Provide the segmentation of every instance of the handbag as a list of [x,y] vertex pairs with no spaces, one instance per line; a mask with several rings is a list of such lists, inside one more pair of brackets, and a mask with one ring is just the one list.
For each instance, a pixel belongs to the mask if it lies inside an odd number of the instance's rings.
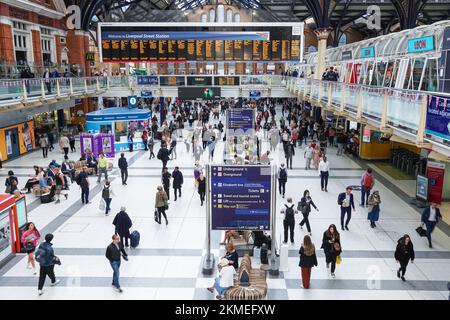
[[422,237],[426,237],[427,235],[427,231],[423,228],[423,224],[420,225],[420,226],[416,228],[416,232]]
[[27,242],[24,247],[26,251],[30,251],[35,249],[35,247],[32,242]]
[[340,243],[334,243],[334,245],[333,246],[335,251],[338,252],[342,249],[341,248],[339,244]]
[[99,210],[104,211],[106,209],[106,205],[104,199],[103,201],[103,197],[100,201],[99,206]]
[[155,208],[154,214],[154,218],[155,222],[158,222],[159,221],[158,217],[158,213],[156,209]]
[[336,258],[336,264],[341,264],[342,260],[342,259],[339,254]]

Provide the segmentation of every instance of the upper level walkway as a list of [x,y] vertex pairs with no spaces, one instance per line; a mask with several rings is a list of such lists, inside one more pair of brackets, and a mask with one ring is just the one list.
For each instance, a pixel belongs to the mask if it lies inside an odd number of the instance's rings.
[[[132,76],[35,79],[0,80],[0,110],[15,110],[65,100],[96,96],[113,97],[140,96],[143,91],[150,91],[152,97],[178,97],[178,87],[187,86],[221,87],[221,97],[249,97],[250,91],[255,90],[260,91],[262,97],[292,97],[311,102],[315,106],[320,106],[333,113],[359,122],[369,124],[378,130],[399,137],[422,148],[429,148],[443,155],[441,159],[450,160],[450,144],[444,135],[430,132],[427,128],[427,111],[429,102],[438,99],[438,104],[446,104],[447,98],[450,102],[450,94],[405,90],[300,78],[289,78],[272,75],[251,75],[229,76],[205,75],[163,75],[159,76]],[[449,118],[449,110],[444,108],[437,117]]]

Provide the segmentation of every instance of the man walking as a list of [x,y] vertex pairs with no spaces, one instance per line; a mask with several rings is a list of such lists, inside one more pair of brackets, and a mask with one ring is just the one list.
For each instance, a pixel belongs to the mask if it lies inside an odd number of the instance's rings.
[[[348,231],[349,230],[348,225],[351,219],[352,207],[354,212],[355,209],[354,202],[352,191],[352,189],[350,186],[346,188],[346,192],[339,194],[338,199],[338,203],[341,207],[341,227],[343,231],[347,230]],[[344,227],[344,220],[346,213],[347,215],[347,219],[345,223],[345,230]]]
[[299,212],[293,208],[295,206],[291,197],[290,196],[287,200],[287,204],[284,204],[285,208],[282,209],[281,213],[285,215],[285,217],[283,221],[284,231],[284,239],[283,243],[286,244],[288,240],[288,230],[289,228],[290,238],[291,244],[294,244],[294,240],[295,218],[295,214]]
[[169,152],[166,146],[166,144],[162,144],[162,145],[159,151],[158,150],[157,158],[162,161],[163,169],[166,168],[167,163],[169,160]]
[[69,149],[70,145],[70,141],[69,140],[66,136],[62,135],[59,142],[60,147],[64,152],[64,156],[68,156]]
[[80,172],[76,180],[78,185],[80,185],[81,191],[81,199],[83,204],[88,204],[89,202],[89,183],[87,170],[87,166],[84,166],[82,172]]
[[124,248],[124,247],[117,234],[112,235],[112,243],[107,247],[105,256],[108,259],[113,270],[113,278],[112,285],[118,292],[122,293],[123,291],[120,286],[119,279],[120,273],[119,271],[121,263],[122,256],[125,261],[128,261],[128,256]]
[[178,189],[179,197],[181,197],[181,188],[184,181],[183,180],[183,175],[178,166],[177,165],[172,173],[173,182],[174,196],[174,201],[178,200],[177,199],[177,191]]
[[125,157],[124,153],[121,153],[121,156],[118,161],[118,165],[120,169],[121,173],[122,185],[127,185],[128,171],[128,165],[127,160]]
[[368,206],[368,199],[370,195],[371,189],[373,188],[374,184],[374,178],[372,174],[372,169],[368,168],[365,173],[361,176],[361,201],[360,206],[364,208],[364,205]]
[[102,175],[103,172],[105,176],[105,180],[108,180],[107,167],[108,169],[108,162],[103,153],[100,153],[100,156],[98,160],[98,178],[97,183],[100,183]]
[[56,280],[54,272],[54,264],[61,264],[59,258],[54,255],[54,251],[52,247],[53,234],[47,234],[45,237],[45,242],[41,243],[38,249],[35,254],[36,260],[40,265],[40,270],[38,287],[38,291],[39,295],[43,295],[43,288],[47,275],[51,280],[51,286],[56,286],[61,280]]
[[295,150],[293,142],[292,141],[287,143],[285,151],[285,155],[287,168],[290,168],[292,171],[292,165],[293,157],[295,154]]
[[434,230],[435,226],[439,223],[439,219],[443,219],[439,208],[437,208],[437,203],[433,202],[432,201],[431,205],[424,210],[421,217],[421,221],[425,224],[427,232],[427,237],[429,244],[429,248],[432,248],[431,235],[431,234]]
[[279,190],[279,192],[282,196],[283,199],[285,196],[285,188],[287,180],[287,170],[285,167],[284,163],[283,163],[278,171]]
[[162,182],[164,189],[165,193],[166,192],[168,200],[170,200],[170,180],[172,177],[172,176],[168,171],[167,167],[164,167],[163,169],[162,178]]

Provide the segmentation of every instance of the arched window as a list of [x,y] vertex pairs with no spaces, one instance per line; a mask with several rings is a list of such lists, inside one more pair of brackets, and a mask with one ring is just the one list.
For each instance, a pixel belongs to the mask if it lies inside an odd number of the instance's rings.
[[226,18],[227,16],[226,21],[230,23],[233,22],[233,13],[232,9],[228,9],[227,11]]
[[201,22],[207,22],[208,18],[207,19],[207,14],[205,13],[204,12],[201,16]]
[[214,22],[215,20],[215,10],[213,9],[212,8],[209,12],[209,22]]
[[342,33],[341,37],[340,35],[338,46],[341,46],[347,44],[347,38],[345,33]]
[[317,50],[317,48],[315,46],[311,45],[308,47],[308,52],[316,52]]
[[240,21],[240,14],[238,13],[237,12],[234,16],[234,22],[235,22],[239,23]]
[[217,22],[224,22],[225,20],[225,10],[224,5],[220,4],[219,6],[218,4],[217,11]]

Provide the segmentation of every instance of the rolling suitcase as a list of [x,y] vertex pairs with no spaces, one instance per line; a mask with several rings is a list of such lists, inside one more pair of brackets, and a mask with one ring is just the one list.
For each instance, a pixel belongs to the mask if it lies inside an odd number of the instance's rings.
[[130,235],[130,244],[131,248],[135,248],[138,247],[140,239],[140,233],[136,230],[134,230]]

